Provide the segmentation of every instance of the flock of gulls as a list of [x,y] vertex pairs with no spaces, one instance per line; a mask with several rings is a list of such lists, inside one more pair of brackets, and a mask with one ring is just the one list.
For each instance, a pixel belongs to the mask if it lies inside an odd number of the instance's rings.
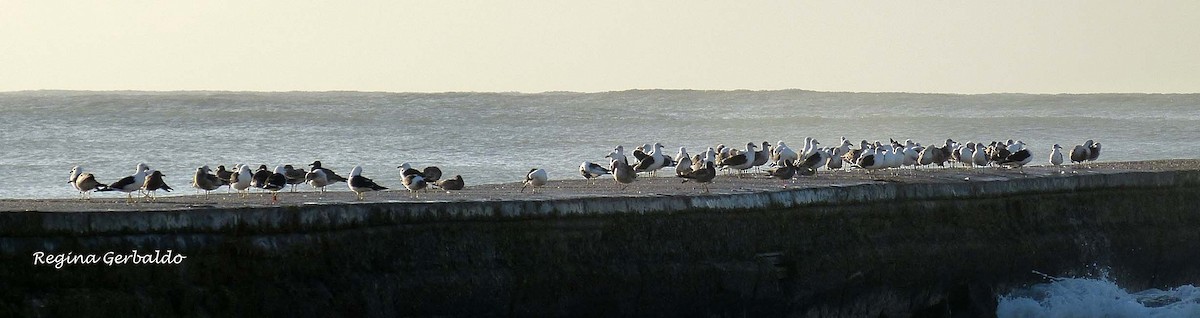
[[[190,186],[205,192],[205,199],[208,199],[210,192],[224,186],[236,191],[243,198],[249,194],[249,190],[255,188],[272,193],[272,202],[278,202],[278,193],[291,185],[292,192],[296,191],[296,185],[306,183],[322,193],[326,192],[326,187],[338,182],[345,182],[350,190],[356,193],[359,200],[363,199],[366,192],[386,190],[387,188],[362,175],[362,166],[357,166],[352,169],[348,177],[344,177],[323,166],[319,160],[309,164],[312,170],[296,169],[291,165],[276,166],[273,170],[268,170],[266,165],[260,165],[253,173],[249,165],[237,164],[233,170],[226,170],[225,166],[219,166],[215,172],[208,166],[197,167]],[[110,184],[98,182],[93,174],[84,172],[81,166],[73,166],[69,182],[87,200],[92,192],[120,191],[127,194],[127,203],[134,203],[133,192],[138,192],[148,200],[156,200],[154,195],[159,189],[168,192],[174,190],[162,180],[164,175],[159,171],[151,170],[145,163],[138,163],[133,174]],[[437,167],[432,166],[419,170],[412,168],[410,164],[405,163],[397,167],[400,171],[403,186],[409,190],[410,196],[415,197],[417,191],[433,187],[449,191],[461,190],[466,186],[460,174],[448,179],[442,179],[442,171]]]
[[[579,173],[594,184],[596,178],[611,175],[617,188],[623,190],[641,175],[656,176],[659,170],[672,167],[676,177],[702,185],[706,193],[719,171],[742,178],[748,170],[765,171],[765,176],[784,181],[783,187],[798,177],[815,175],[822,168],[831,171],[863,168],[868,174],[878,170],[932,166],[973,168],[994,166],[1018,169],[1032,162],[1034,155],[1024,142],[1012,140],[961,144],[949,138],[939,145],[924,146],[909,139],[902,143],[894,140],[888,143],[861,141],[857,147],[844,137],[836,147],[820,147],[817,139],[805,138],[803,149],[793,150],[782,140],[773,145],[765,141],[759,146],[752,142],[747,143],[744,150],[718,145],[692,156],[682,146],[674,156],[665,154],[661,143],[644,144],[631,151],[634,160],[631,164],[623,146],[618,146],[606,155],[608,166],[586,161],[579,166]],[[389,189],[362,175],[362,166],[355,166],[345,178],[314,160],[309,171],[282,164],[269,171],[267,165],[259,165],[255,171],[249,165],[237,164],[231,171],[222,165],[215,172],[208,165],[196,168],[191,186],[205,192],[206,201],[211,191],[224,187],[234,190],[244,199],[255,188],[272,194],[271,203],[278,202],[278,192],[290,187],[294,193],[298,184],[307,184],[323,193],[329,185],[342,182],[362,200],[366,192]],[[127,203],[135,202],[133,193],[137,192],[147,200],[153,201],[158,190],[169,192],[175,190],[163,181],[164,174],[138,162],[133,174],[110,184],[100,183],[93,174],[84,172],[81,166],[73,167],[68,181],[80,194],[83,199],[89,199],[91,192],[119,191],[127,194]],[[412,198],[418,197],[418,191],[432,187],[448,191],[462,190],[465,186],[461,174],[444,180],[440,168],[433,166],[418,170],[406,162],[398,167],[402,184]],[[1060,145],[1055,144],[1050,152],[1048,163],[1055,166],[1064,164],[1067,158],[1073,163],[1093,161],[1099,157],[1101,144],[1088,139],[1065,155]],[[549,181],[548,173],[543,169],[535,168],[526,173],[521,192],[528,188],[534,192]]]
[[[720,169],[728,174],[737,173],[740,178],[748,169],[760,170],[766,165],[766,176],[785,181],[801,176],[812,176],[822,167],[828,170],[863,169],[870,173],[875,170],[910,167],[915,168],[934,165],[941,167],[960,166],[969,168],[995,166],[1013,168],[1020,168],[1032,162],[1034,155],[1021,140],[994,141],[988,144],[971,142],[961,144],[949,138],[941,145],[923,146],[908,139],[903,143],[892,140],[887,144],[862,140],[857,148],[843,136],[838,146],[822,148],[817,140],[805,137],[804,148],[797,152],[780,140],[775,146],[764,140],[761,147],[752,142],[746,144],[745,150],[734,149],[719,144],[691,157],[683,146],[673,157],[665,154],[661,143],[645,144],[633,150],[635,164],[630,164],[623,146],[618,146],[606,156],[610,162],[608,167],[585,161],[579,167],[580,174],[589,180],[611,174],[616,185],[622,188],[634,182],[639,173],[653,174],[666,167],[674,167],[676,177],[684,178],[683,182],[693,181],[702,184],[706,192]],[[1068,159],[1075,163],[1097,160],[1101,150],[1100,143],[1089,140],[1073,148]],[[544,170],[533,169],[526,178],[526,185],[538,186],[545,184],[546,174]],[[1055,166],[1065,163],[1061,145],[1055,144],[1050,152],[1049,163]]]

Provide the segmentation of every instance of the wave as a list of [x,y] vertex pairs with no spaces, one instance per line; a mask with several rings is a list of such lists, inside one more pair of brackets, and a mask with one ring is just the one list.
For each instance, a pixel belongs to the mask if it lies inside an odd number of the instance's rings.
[[1174,287],[1166,290],[1150,289],[1132,293],[1121,287],[1104,272],[1099,278],[1063,278],[1046,276],[1050,281],[1014,291],[1006,295],[1000,296],[996,312],[997,316],[1002,318],[1013,317],[1168,317],[1200,317],[1200,289],[1190,284]]

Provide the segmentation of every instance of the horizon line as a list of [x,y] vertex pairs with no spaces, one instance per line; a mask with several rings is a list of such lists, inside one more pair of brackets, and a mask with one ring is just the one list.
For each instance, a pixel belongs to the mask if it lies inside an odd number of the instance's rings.
[[943,95],[962,95],[966,96],[975,95],[1189,95],[1200,94],[1200,92],[1063,92],[1052,93],[1004,92],[967,93],[955,92],[923,92],[901,91],[826,91],[796,88],[774,89],[701,89],[679,88],[632,88],[623,90],[589,91],[551,90],[537,92],[523,91],[389,91],[363,90],[220,90],[197,89],[163,90],[125,89],[115,90],[69,89],[33,89],[0,91],[0,94],[44,92],[112,93],[273,93],[277,94],[286,93],[362,93],[385,94],[516,94],[527,95],[550,94],[600,94],[645,91],[684,92],[779,92],[796,91],[818,93],[886,94]]

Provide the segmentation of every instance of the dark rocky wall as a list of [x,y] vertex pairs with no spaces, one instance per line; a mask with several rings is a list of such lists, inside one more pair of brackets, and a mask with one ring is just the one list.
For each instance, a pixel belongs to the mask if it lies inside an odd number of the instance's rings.
[[[848,187],[692,197],[635,197],[532,201],[323,205],[283,208],[136,212],[0,213],[0,316],[180,316],[774,316],[823,317],[992,316],[997,294],[1025,284],[1045,281],[1033,271],[1054,275],[1084,275],[1107,267],[1112,278],[1131,290],[1200,283],[1200,190],[1199,171],[1098,174],[988,182],[928,184],[871,184]],[[33,251],[85,253],[170,250],[189,256],[181,265],[68,265],[64,269],[31,265]]]

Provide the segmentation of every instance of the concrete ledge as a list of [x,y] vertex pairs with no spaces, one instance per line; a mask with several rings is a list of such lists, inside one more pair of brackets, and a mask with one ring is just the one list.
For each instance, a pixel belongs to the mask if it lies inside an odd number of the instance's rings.
[[[1200,169],[1119,170],[1061,174],[1043,173],[1027,177],[981,171],[970,181],[947,177],[935,182],[887,182],[861,180],[823,187],[741,191],[728,187],[724,193],[615,195],[525,199],[301,204],[272,207],[192,207],[152,211],[0,212],[0,283],[0,316],[118,316],[173,315],[220,316],[580,316],[780,316],[819,317],[992,315],[997,294],[1042,279],[1032,270],[1055,275],[1083,275],[1104,268],[1125,287],[1135,289],[1200,283],[1200,230]],[[63,269],[31,264],[31,253],[97,253],[168,250],[189,256],[184,264],[144,266],[69,265]]]

